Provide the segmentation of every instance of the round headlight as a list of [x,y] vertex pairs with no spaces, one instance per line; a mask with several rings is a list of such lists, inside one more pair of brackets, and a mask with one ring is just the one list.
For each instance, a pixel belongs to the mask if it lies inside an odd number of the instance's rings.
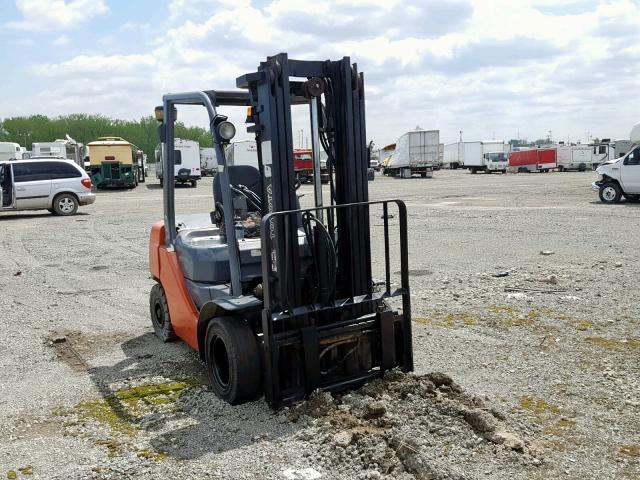
[[229,141],[235,136],[236,131],[235,127],[232,123],[227,121],[223,121],[217,126],[219,136],[222,140]]

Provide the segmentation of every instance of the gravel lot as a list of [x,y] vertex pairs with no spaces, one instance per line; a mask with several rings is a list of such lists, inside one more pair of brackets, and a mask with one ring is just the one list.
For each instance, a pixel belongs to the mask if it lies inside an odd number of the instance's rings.
[[[162,345],[152,334],[148,310],[148,235],[151,223],[162,216],[161,191],[153,181],[132,191],[99,192],[97,202],[68,219],[41,212],[0,214],[0,366],[0,478],[222,478],[335,479],[376,478],[640,479],[640,290],[637,282],[640,265],[634,239],[640,225],[639,204],[602,205],[590,187],[594,173],[474,175],[461,171],[439,171],[433,179],[398,180],[379,176],[369,185],[372,199],[401,198],[408,204],[416,375],[395,375],[337,399],[322,394],[295,408],[275,413],[262,401],[233,408],[218,400],[207,388],[205,369],[193,352],[180,342]],[[177,188],[177,210],[183,213],[206,212],[211,204],[211,179],[204,179],[196,189]],[[311,187],[305,184],[303,202],[312,200]],[[378,242],[380,227],[374,221],[373,237]],[[382,264],[375,248],[377,270]]]

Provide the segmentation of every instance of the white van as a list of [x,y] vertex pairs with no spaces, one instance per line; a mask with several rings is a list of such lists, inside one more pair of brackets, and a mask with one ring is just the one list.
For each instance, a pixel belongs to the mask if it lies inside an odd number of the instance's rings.
[[8,142],[0,142],[0,162],[12,160],[18,160],[22,159],[23,153],[22,149],[18,143]]
[[595,170],[599,176],[598,180],[592,183],[592,188],[598,191],[600,200],[604,203],[618,203],[624,197],[630,201],[640,201],[640,122],[632,128],[630,135],[630,142],[634,145],[623,157],[606,161]]
[[[175,138],[174,173],[175,183],[190,183],[192,187],[197,187],[197,181],[201,179],[201,169],[200,150],[199,143],[194,141]],[[156,175],[161,185],[163,182],[163,174],[162,143],[155,148],[156,170]]]
[[18,162],[0,162],[0,211],[34,210],[45,209],[54,214],[66,216],[75,214],[79,206],[95,203],[96,195],[91,191],[92,185],[88,174],[80,167],[71,161],[50,159],[38,160],[25,160]]
[[610,160],[599,166],[596,171],[600,176],[599,180],[592,184],[593,189],[598,191],[600,200],[604,203],[617,203],[621,200],[623,196],[629,200],[635,201],[640,200],[640,145],[634,148],[623,157],[618,159]]

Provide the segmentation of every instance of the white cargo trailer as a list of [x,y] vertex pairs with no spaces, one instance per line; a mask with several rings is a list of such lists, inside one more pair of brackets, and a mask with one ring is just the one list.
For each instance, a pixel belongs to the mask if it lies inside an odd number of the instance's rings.
[[444,163],[452,168],[462,167],[468,169],[473,173],[480,171],[490,173],[495,171],[499,171],[505,174],[507,167],[507,154],[509,150],[509,145],[500,140],[490,140],[486,141],[464,142],[457,142],[445,145],[444,152]]
[[556,157],[557,167],[559,171],[575,170],[584,171],[592,168],[593,158],[592,154],[593,148],[588,145],[558,145],[556,148]]
[[210,147],[206,148],[201,147],[200,150],[201,176],[212,176],[216,174],[217,168],[217,162],[215,154],[215,149]]
[[18,160],[22,158],[22,149],[18,143],[10,142],[0,142],[0,161]]
[[390,159],[385,168],[385,175],[394,176],[400,174],[401,177],[406,178],[418,173],[423,177],[428,177],[432,176],[434,166],[440,165],[439,158],[439,130],[424,130],[418,129],[406,133],[400,137],[396,143],[395,149]]
[[[192,187],[197,187],[197,181],[201,178],[200,151],[199,143],[195,141],[175,138],[174,157],[174,178],[176,183],[190,183]],[[161,185],[163,182],[163,171],[162,148],[165,144],[160,144],[155,148],[156,170],[156,175]]]
[[231,143],[226,150],[226,159],[228,165],[249,165],[258,168],[257,146],[255,140],[245,140]]

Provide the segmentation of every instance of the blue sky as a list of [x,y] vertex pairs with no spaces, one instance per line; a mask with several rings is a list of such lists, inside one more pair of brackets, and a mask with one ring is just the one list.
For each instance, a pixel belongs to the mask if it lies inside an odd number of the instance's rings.
[[[587,140],[589,136],[624,138],[640,117],[640,29],[640,8],[638,0],[451,0],[447,1],[357,0],[101,0],[0,0],[0,61],[4,73],[0,78],[3,95],[0,118],[41,113],[53,116],[77,112],[98,113],[121,118],[136,118],[150,114],[165,92],[198,89],[233,89],[236,77],[254,69],[265,56],[285,50],[297,58],[320,59],[350,56],[365,73],[367,93],[367,126],[369,136],[379,145],[392,142],[403,132],[416,126],[440,129],[442,141],[454,141],[462,129],[466,139],[545,137],[550,129],[556,140]],[[207,125],[197,109],[180,115],[186,123]],[[231,117],[240,120],[242,112],[232,112]]]

